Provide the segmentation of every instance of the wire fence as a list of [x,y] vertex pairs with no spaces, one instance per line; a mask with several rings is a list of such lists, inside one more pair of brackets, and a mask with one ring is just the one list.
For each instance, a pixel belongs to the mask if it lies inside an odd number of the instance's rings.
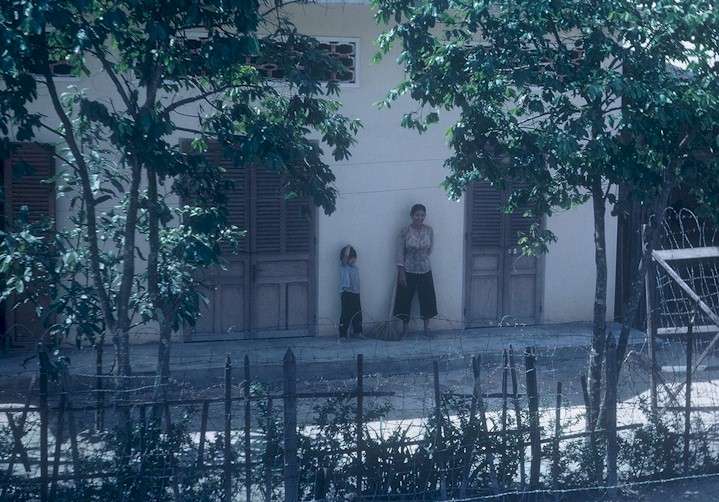
[[[218,342],[212,354],[186,347],[176,366],[195,375],[159,388],[152,371],[124,377],[121,383],[101,365],[97,372],[71,365],[58,373],[45,352],[39,352],[39,371],[28,370],[24,392],[3,392],[0,410],[0,500],[264,500],[583,500],[679,479],[712,479],[719,470],[719,365],[716,359],[717,307],[717,235],[688,212],[668,216],[655,260],[662,265],[650,272],[649,334],[646,345],[632,347],[616,375],[615,347],[609,334],[603,385],[608,419],[604,429],[588,432],[585,419],[589,412],[588,383],[584,377],[590,333],[570,335],[570,344],[544,338],[521,337],[522,354],[515,353],[511,344],[464,345],[463,333],[442,339],[443,348],[432,361],[399,372],[380,367],[390,359],[366,365],[362,342],[337,346],[335,339],[294,344],[298,351],[327,351],[319,369],[297,365],[295,355],[289,350],[281,364],[266,360],[272,341],[255,340],[241,359],[228,355],[236,341]],[[154,367],[154,355],[134,357],[135,367]]]
[[[96,388],[66,374],[53,384],[42,370],[28,386],[25,401],[0,407],[0,499],[78,500],[127,499],[133,494],[151,494],[158,500],[396,500],[481,500],[583,497],[675,477],[711,476],[719,464],[716,429],[717,394],[712,369],[700,376],[692,389],[703,401],[687,414],[682,410],[659,417],[652,413],[647,401],[652,367],[643,348],[630,352],[618,385],[616,418],[618,469],[616,479],[610,477],[604,459],[598,472],[587,448],[585,386],[580,374],[587,351],[537,351],[529,347],[518,355],[509,347],[492,357],[474,357],[450,366],[435,360],[429,370],[390,376],[366,371],[362,354],[357,354],[354,377],[343,380],[309,379],[293,363],[293,354],[287,353],[279,381],[259,382],[249,355],[241,363],[226,357],[223,377],[215,385],[196,387],[178,383],[159,400],[155,398],[152,377],[138,375],[119,400],[111,380]],[[601,444],[606,445],[611,431],[603,431]]]

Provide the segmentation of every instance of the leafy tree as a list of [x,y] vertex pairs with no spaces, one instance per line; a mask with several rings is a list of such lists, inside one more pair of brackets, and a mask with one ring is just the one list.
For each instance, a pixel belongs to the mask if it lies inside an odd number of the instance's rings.
[[[334,175],[321,157],[326,146],[336,160],[348,158],[359,123],[339,114],[338,83],[322,81],[326,74],[343,69],[313,39],[302,34],[283,16],[283,2],[236,0],[123,0],[81,0],[55,1],[3,0],[0,15],[0,105],[3,154],[12,150],[11,139],[22,141],[51,137],[62,171],[54,178],[59,193],[72,199],[73,217],[52,236],[21,224],[2,239],[4,296],[28,290],[48,295],[51,301],[43,314],[55,313],[68,322],[49,327],[62,336],[72,330],[93,339],[108,333],[116,347],[116,385],[122,390],[131,371],[129,335],[137,323],[156,322],[159,327],[158,392],[169,377],[169,336],[184,322],[194,322],[202,297],[197,291],[192,270],[222,263],[219,242],[241,238],[241,231],[226,223],[226,188],[222,167],[211,164],[204,155],[189,155],[177,142],[179,136],[193,138],[192,149],[200,154],[214,141],[237,166],[255,162],[286,177],[287,193],[310,198],[328,214],[335,209]],[[53,65],[59,61],[66,61],[80,85],[71,86],[54,75]],[[257,69],[260,63],[273,62],[284,78],[281,83]],[[50,110],[38,107],[39,95],[48,96]],[[177,209],[181,194],[194,202]],[[100,83],[103,91],[78,87]]]
[[[404,67],[406,79],[394,88],[383,102],[387,106],[406,94],[420,106],[403,117],[403,125],[422,132],[438,121],[441,110],[458,110],[459,116],[447,132],[451,155],[444,164],[451,171],[446,180],[447,191],[457,198],[473,180],[487,180],[501,188],[510,180],[530,181],[530,189],[513,191],[507,209],[528,205],[527,215],[538,217],[591,200],[593,206],[596,277],[592,344],[589,365],[591,413],[590,425],[600,425],[601,373],[606,338],[607,264],[604,217],[608,206],[618,213],[625,210],[616,197],[618,185],[627,188],[631,202],[643,204],[654,221],[661,216],[671,189],[686,183],[707,213],[717,218],[717,139],[719,132],[719,84],[715,58],[719,51],[719,14],[710,2],[691,0],[639,2],[631,0],[571,0],[533,1],[375,0],[376,19],[390,27],[379,37],[380,58],[398,45],[397,62]],[[634,280],[631,308],[623,313],[624,327],[619,342],[619,365],[626,349],[631,317],[636,316],[643,270]],[[523,239],[526,252],[544,252],[556,236],[536,226]],[[646,267],[652,243],[651,234],[641,267]]]

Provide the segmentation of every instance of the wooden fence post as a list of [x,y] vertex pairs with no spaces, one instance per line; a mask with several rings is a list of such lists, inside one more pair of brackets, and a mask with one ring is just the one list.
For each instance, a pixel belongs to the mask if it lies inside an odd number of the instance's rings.
[[441,406],[441,399],[439,379],[439,367],[437,361],[433,361],[434,386],[435,400],[436,433],[435,438],[435,451],[434,455],[437,468],[439,472],[440,490],[440,494],[441,500],[447,500],[446,469],[442,431],[443,425],[443,418]]
[[[478,383],[480,371],[479,356],[472,357],[472,366],[474,378],[473,392],[470,407],[469,424],[468,431],[476,431],[476,417],[477,405],[481,397],[481,390]],[[463,470],[460,488],[460,499],[465,499],[468,485],[471,466],[471,461],[473,456],[478,435],[476,432],[473,436],[469,436],[465,452],[465,457],[463,461]]]
[[204,451],[206,439],[206,435],[208,423],[209,409],[210,400],[203,400],[201,416],[200,436],[199,441],[198,450],[197,467],[202,468],[204,464]]
[[224,470],[223,474],[224,498],[225,502],[232,502],[232,464],[231,437],[232,421],[231,417],[232,405],[232,391],[231,387],[232,383],[232,362],[228,353],[225,363],[225,393],[224,410],[225,414],[224,435]]
[[65,412],[67,405],[67,393],[65,389],[62,389],[60,398],[55,437],[55,449],[54,453],[51,480],[51,485],[49,495],[50,500],[55,500],[59,473],[60,458],[62,450],[63,437]]
[[693,331],[694,317],[693,315],[687,327],[686,342],[687,346],[686,353],[686,369],[685,392],[685,412],[683,458],[684,467],[683,471],[686,476],[689,472],[690,465],[690,443],[691,421],[691,399],[692,385],[693,363]]
[[[650,361],[650,408],[652,413],[657,414],[657,377],[655,369],[656,359],[656,338],[658,323],[656,305],[656,264],[654,259],[650,257],[646,268],[645,277],[646,320],[647,326],[648,353]],[[648,230],[648,224],[642,225],[642,250],[649,244],[646,241],[646,234]]]
[[[83,479],[81,475],[81,470],[78,444],[77,439],[76,421],[72,404],[69,400],[69,395],[67,408],[68,418],[68,431],[70,438],[73,467],[73,474],[77,499],[83,500]],[[70,382],[68,370],[65,368],[62,373],[62,385],[65,392],[70,392]]]
[[510,374],[512,382],[512,392],[516,422],[516,426],[518,433],[518,442],[517,447],[519,456],[520,490],[524,489],[526,485],[525,452],[524,434],[522,431],[522,420],[520,400],[519,401],[518,385],[516,369],[514,358],[514,352],[511,344],[509,347],[509,354]]
[[558,487],[559,483],[559,472],[560,450],[561,418],[562,394],[562,384],[560,380],[557,384],[556,398],[555,419],[555,426],[553,446],[552,477],[552,488],[554,492],[554,497],[557,502],[559,499]]
[[508,373],[509,369],[507,349],[503,349],[502,354],[503,367],[502,368],[502,390],[501,428],[502,458],[499,464],[500,471],[499,476],[499,485],[502,490],[505,488],[507,471],[506,467],[507,437],[508,389]]
[[102,431],[104,427],[105,395],[103,369],[103,354],[104,336],[101,335],[101,338],[95,346],[96,353],[95,366],[95,389],[96,403],[97,410],[95,416],[95,422],[94,426],[96,431]]
[[251,412],[250,387],[251,383],[250,374],[250,364],[249,357],[246,353],[244,360],[244,396],[245,400],[244,407],[244,444],[245,474],[246,496],[247,502],[251,502],[252,462],[251,457]]
[[497,493],[498,489],[498,482],[496,469],[494,461],[494,454],[490,437],[488,433],[486,411],[481,384],[479,359],[475,368],[475,390],[478,400],[478,407],[480,419],[479,431],[482,435],[482,440],[485,444],[486,450],[486,459],[489,471],[490,485],[492,489],[492,493]]
[[297,434],[297,420],[296,359],[291,349],[288,348],[283,360],[284,392],[284,475],[285,502],[298,502],[299,493],[298,441]]
[[356,378],[357,386],[356,390],[357,394],[356,431],[357,438],[356,453],[357,457],[356,462],[356,468],[357,472],[356,485],[357,500],[362,500],[363,467],[362,457],[363,453],[363,424],[364,420],[363,415],[363,355],[358,353],[357,360],[357,374]]
[[536,360],[532,347],[526,347],[524,351],[526,372],[529,416],[531,457],[530,464],[530,477],[529,486],[533,491],[539,487],[541,460],[541,441],[539,419],[539,402],[537,378],[537,373],[535,365]]
[[612,499],[616,498],[617,492],[617,458],[618,454],[617,439],[617,415],[616,411],[617,405],[617,366],[616,362],[617,356],[617,348],[616,341],[611,331],[608,335],[606,343],[605,379],[606,385],[606,422],[607,474],[608,496]]
[[272,500],[272,477],[275,455],[275,447],[274,443],[275,439],[274,434],[273,405],[273,398],[270,396],[267,401],[267,432],[265,458],[265,483],[266,501],[269,502]]
[[41,489],[40,496],[41,502],[48,502],[49,498],[48,485],[48,431],[49,427],[48,406],[48,380],[47,367],[49,363],[47,351],[43,344],[39,344],[38,348],[39,352],[39,369],[40,373],[39,386],[40,440],[40,459]]

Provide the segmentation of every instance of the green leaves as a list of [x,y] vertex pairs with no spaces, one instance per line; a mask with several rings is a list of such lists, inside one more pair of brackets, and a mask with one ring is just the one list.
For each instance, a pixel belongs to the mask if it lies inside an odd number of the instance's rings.
[[[641,182],[640,190],[647,190],[646,183],[663,183],[660,166],[683,160],[690,139],[698,150],[715,148],[709,139],[718,137],[717,119],[719,88],[715,71],[709,76],[719,49],[718,14],[705,3],[654,2],[650,8],[627,0],[613,0],[592,5],[565,0],[529,2],[509,1],[468,4],[427,1],[411,4],[394,0],[374,1],[378,21],[389,25],[379,39],[379,58],[397,45],[401,50],[399,61],[407,77],[388,92],[384,107],[408,94],[422,109],[403,116],[401,125],[422,132],[434,121],[434,106],[457,109],[457,126],[447,134],[453,153],[447,164],[452,171],[447,184],[454,192],[472,179],[487,179],[499,184],[508,178],[540,179],[548,168],[554,173],[546,184],[541,185],[545,199],[563,205],[576,198],[575,193],[592,189],[594,176],[599,174],[613,184]],[[493,140],[504,145],[508,168],[500,169],[487,160]],[[618,148],[615,139],[620,130],[631,131],[641,149]],[[716,163],[706,162],[707,178],[715,176]],[[669,65],[684,60],[687,70]],[[544,204],[547,214],[553,205]]]
[[[51,181],[57,183],[57,193],[71,200],[67,227],[48,238],[37,228],[10,232],[0,244],[0,263],[7,275],[4,291],[30,292],[48,323],[54,313],[68,321],[46,328],[63,337],[77,332],[78,341],[94,343],[105,329],[127,333],[135,319],[147,322],[171,318],[175,330],[184,322],[194,323],[201,300],[193,270],[221,264],[220,242],[237,242],[244,231],[227,224],[227,187],[220,175],[225,168],[195,161],[177,145],[179,135],[199,150],[218,145],[237,166],[262,159],[268,169],[286,174],[288,193],[310,198],[330,214],[335,208],[334,176],[322,155],[324,147],[335,160],[347,159],[361,123],[340,114],[340,101],[328,98],[339,94],[338,76],[349,70],[324,44],[300,33],[284,16],[281,3],[254,0],[158,2],[152,0],[36,2],[21,0],[5,3],[0,18],[0,131],[18,141],[32,140],[40,129],[54,138],[60,171]],[[72,67],[73,86],[55,76],[53,65],[59,57]],[[180,196],[196,201],[181,212],[174,209]],[[39,95],[53,108],[39,110],[36,101]],[[34,293],[52,298],[49,307]]]

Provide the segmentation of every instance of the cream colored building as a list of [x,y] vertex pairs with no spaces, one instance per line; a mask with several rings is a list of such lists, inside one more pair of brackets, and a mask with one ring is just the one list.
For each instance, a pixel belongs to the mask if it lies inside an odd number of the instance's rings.
[[[342,90],[343,113],[351,117],[359,117],[364,125],[350,161],[334,166],[340,195],[335,215],[319,217],[318,278],[318,317],[321,333],[332,334],[339,310],[337,257],[339,249],[348,242],[357,247],[362,280],[362,302],[366,320],[387,320],[395,272],[394,242],[401,227],[410,223],[409,210],[413,203],[421,201],[427,208],[427,224],[433,226],[436,240],[432,260],[439,315],[433,325],[438,329],[455,329],[505,320],[510,323],[528,321],[521,314],[533,309],[530,305],[514,305],[506,291],[522,267],[516,255],[508,255],[508,244],[504,245],[502,260],[503,271],[496,271],[504,292],[496,288],[498,298],[490,299],[481,284],[492,284],[493,278],[487,279],[472,291],[471,269],[482,269],[481,264],[472,267],[470,243],[472,235],[470,196],[457,202],[449,200],[440,185],[447,173],[442,165],[449,152],[444,142],[444,126],[440,124],[424,135],[398,127],[403,110],[398,106],[381,110],[375,105],[402,76],[402,69],[388,56],[381,65],[370,62],[377,49],[374,42],[381,32],[365,2],[294,6],[295,20],[301,31],[314,36],[356,40],[358,57],[357,83]],[[538,265],[535,322],[554,323],[592,320],[595,275],[592,213],[590,204],[573,210],[557,214],[546,220],[546,227],[557,235],[558,240]],[[613,299],[614,253],[616,246],[616,221],[608,217],[607,240],[610,286],[608,292],[609,304]],[[497,312],[471,318],[486,305],[493,310]],[[515,301],[528,300],[532,295],[514,292]],[[521,289],[525,284],[519,279],[515,282]],[[607,317],[614,316],[610,304]],[[413,307],[413,317],[419,313]]]
[[[491,191],[479,186],[459,201],[450,201],[440,185],[447,174],[442,162],[449,154],[444,135],[448,119],[422,135],[399,127],[403,111],[416,105],[408,100],[382,110],[376,105],[403,76],[390,54],[380,65],[371,62],[382,27],[376,24],[367,1],[313,4],[295,4],[287,7],[299,30],[350,54],[355,72],[341,88],[342,114],[363,122],[349,162],[331,163],[339,193],[336,212],[328,217],[318,212],[301,232],[308,237],[307,248],[298,255],[291,253],[281,256],[256,252],[257,262],[243,261],[215,281],[220,286],[212,312],[207,312],[196,333],[186,331],[177,336],[198,339],[294,336],[301,335],[336,336],[339,313],[339,250],[349,242],[357,249],[362,285],[362,301],[366,331],[388,320],[396,271],[395,242],[402,226],[410,224],[409,208],[418,201],[427,207],[426,223],[434,227],[435,245],[432,260],[439,315],[431,324],[435,331],[506,323],[557,323],[592,320],[595,277],[592,210],[590,204],[551,216],[544,223],[559,239],[539,261],[519,256],[511,239],[512,222],[495,211]],[[608,318],[613,317],[616,221],[608,215],[607,245],[609,261]],[[102,77],[71,83],[102,95]],[[67,218],[68,201],[61,198],[55,205],[59,222]],[[265,219],[249,227],[250,233],[262,233]],[[413,325],[418,329],[418,309],[415,302]],[[272,282],[270,275],[289,279]]]

